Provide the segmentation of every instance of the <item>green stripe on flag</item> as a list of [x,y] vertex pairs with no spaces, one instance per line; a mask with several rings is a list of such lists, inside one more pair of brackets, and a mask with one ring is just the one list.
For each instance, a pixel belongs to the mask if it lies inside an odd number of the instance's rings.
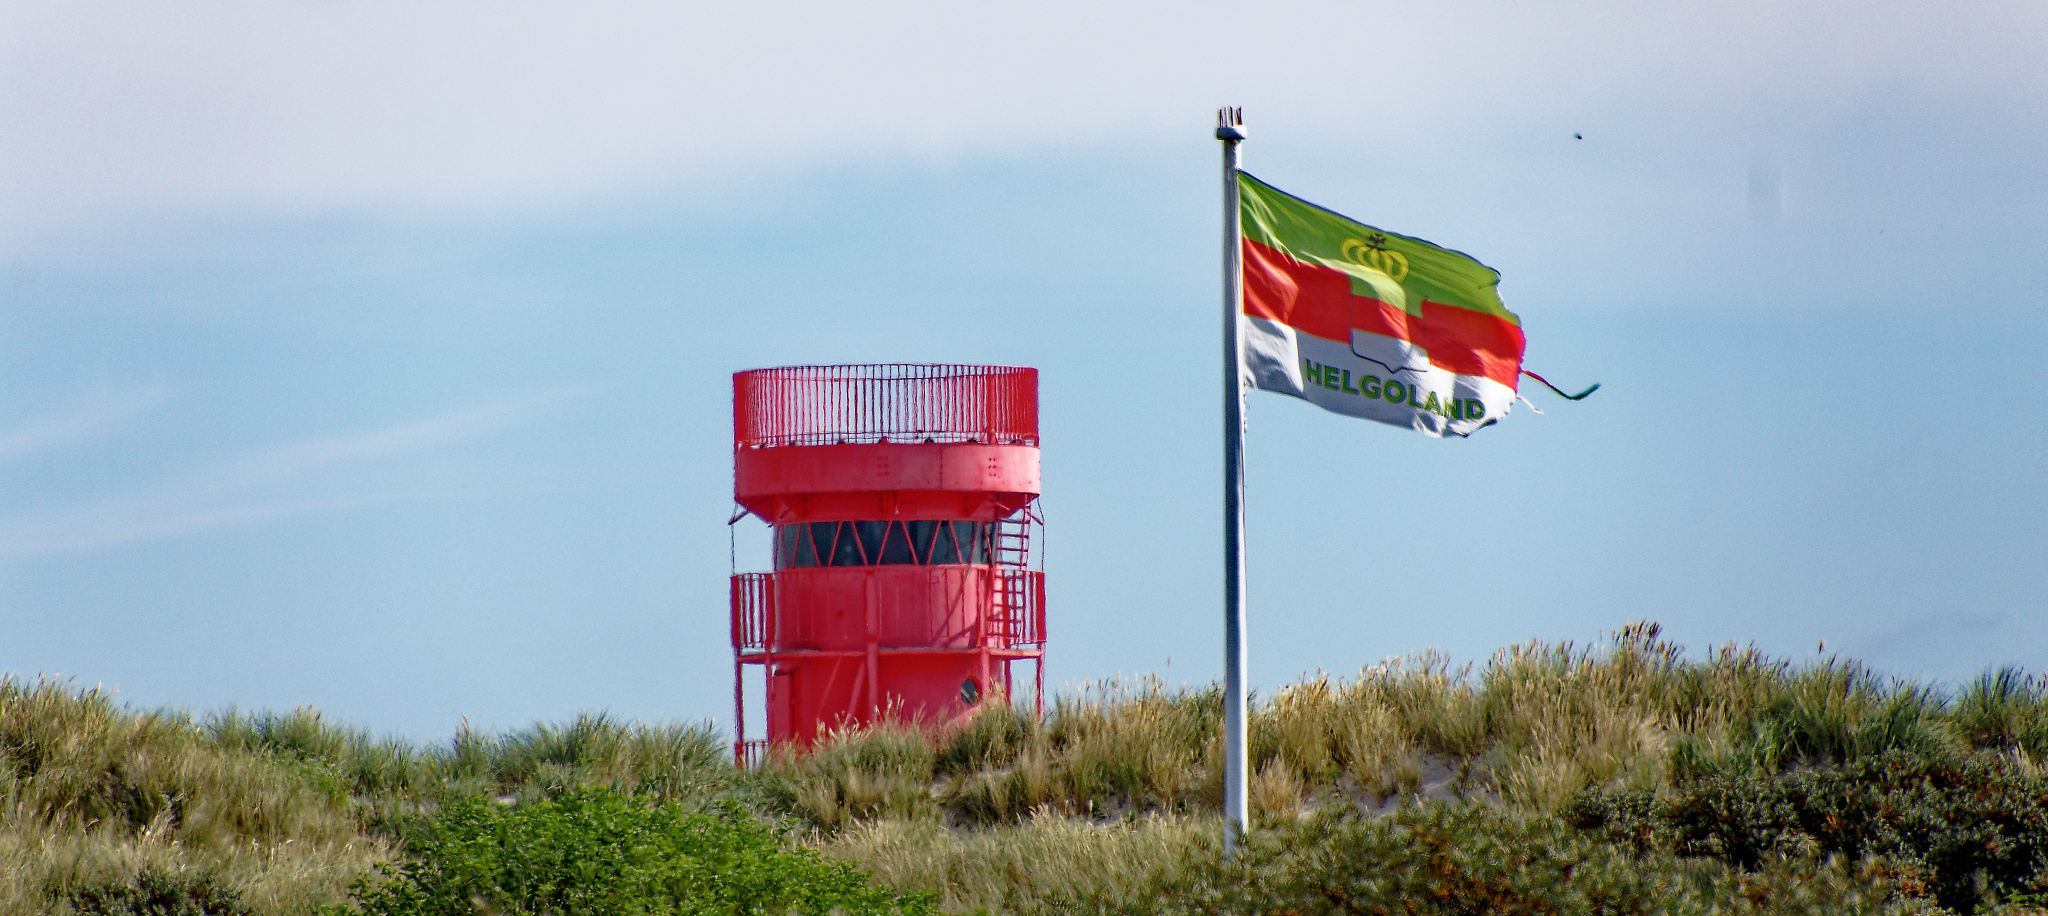
[[1248,173],[1240,172],[1240,197],[1244,237],[1280,251],[1300,261],[1337,270],[1351,277],[1354,294],[1384,301],[1419,317],[1424,301],[1487,313],[1519,326],[1519,318],[1504,307],[1497,291],[1500,273],[1465,254],[1418,239],[1374,228],[1273,188]]

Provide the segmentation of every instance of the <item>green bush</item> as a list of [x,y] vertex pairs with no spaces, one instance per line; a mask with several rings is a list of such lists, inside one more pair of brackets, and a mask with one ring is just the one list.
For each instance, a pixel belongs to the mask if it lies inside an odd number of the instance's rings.
[[1326,818],[1254,838],[1232,880],[1218,882],[1217,910],[1239,913],[1295,911],[1304,914],[1375,912],[1430,914],[1474,913],[1521,914],[1592,911],[1597,907],[1619,912],[1644,911],[1653,889],[1609,847],[1581,841],[1543,821],[1524,822],[1502,817],[1475,806],[1431,806],[1370,821]]
[[75,889],[69,896],[74,910],[82,916],[248,916],[249,911],[232,891],[208,875],[189,878],[151,870],[140,873],[132,882],[101,883]]
[[1252,835],[1233,862],[1212,861],[1196,868],[1182,886],[1163,889],[1149,899],[1100,909],[1131,914],[1242,914],[1246,916],[1397,916],[1533,916],[1553,914],[1825,914],[1872,911],[1891,893],[1884,876],[1837,859],[1819,860],[1776,857],[1745,873],[1708,860],[1683,860],[1663,851],[1633,851],[1571,830],[1552,817],[1521,818],[1480,804],[1430,804],[1404,809],[1380,818],[1328,815]]
[[923,914],[932,911],[929,895],[897,896],[869,886],[865,876],[851,865],[825,859],[811,850],[786,847],[774,829],[729,807],[712,813],[692,812],[675,803],[652,804],[609,789],[587,788],[512,807],[473,797],[445,804],[433,834],[415,844],[409,862],[379,868],[389,880],[359,882],[353,893],[355,908],[329,908],[329,916],[471,916],[478,912],[563,916],[662,913],[720,916],[727,914]]
[[1566,807],[1565,820],[1578,828],[1641,850],[1666,850],[1682,856],[1710,857],[1751,869],[1773,855],[1875,857],[1890,863],[1908,893],[1920,888],[1946,908],[1973,913],[1987,893],[2004,896],[2048,887],[2048,783],[1999,757],[1928,754],[1896,750],[1845,764],[1798,771],[1777,779],[1725,776],[1702,779],[1660,799],[1646,792],[1588,792]]

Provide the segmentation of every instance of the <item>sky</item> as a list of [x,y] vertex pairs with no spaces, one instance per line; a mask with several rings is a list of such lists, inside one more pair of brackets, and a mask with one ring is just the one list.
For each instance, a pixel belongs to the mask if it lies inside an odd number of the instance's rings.
[[730,373],[775,364],[971,361],[1040,368],[1052,689],[1146,675],[1206,684],[1221,672],[1218,108],[1244,107],[1244,166],[1267,182],[1371,224],[1469,252],[1496,269],[1529,339],[1526,366],[1592,398],[1568,403],[1531,385],[1509,419],[1466,440],[1439,441],[1258,392],[1248,402],[1250,676],[1264,695],[1317,669],[1336,675],[1430,647],[1472,663],[1528,639],[1593,643],[1631,620],[1652,620],[1695,653],[1732,641],[1801,662],[1840,653],[1887,675],[1955,685],[2002,664],[2048,672],[2048,434],[2042,377],[2025,368],[2048,341],[2040,290],[2048,246],[2048,8],[2038,3],[1764,2],[965,4],[386,2],[0,2],[0,675],[106,686],[137,708],[284,710],[305,706],[370,732],[441,742],[462,725],[507,729],[589,713],[731,726],[726,576],[768,566],[764,526],[731,518]]

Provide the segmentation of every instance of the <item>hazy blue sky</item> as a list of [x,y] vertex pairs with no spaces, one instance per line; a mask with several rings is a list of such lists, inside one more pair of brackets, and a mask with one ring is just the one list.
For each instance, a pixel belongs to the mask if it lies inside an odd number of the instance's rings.
[[[1271,183],[1367,222],[1464,250],[1495,267],[1529,337],[1528,366],[1565,385],[1605,384],[1578,405],[1538,391],[1505,422],[1464,441],[1437,441],[1255,392],[1250,407],[1252,678],[1265,692],[1317,667],[1336,673],[1434,645],[1465,661],[1528,638],[1583,641],[1642,617],[1696,649],[1734,639],[1808,659],[1820,642],[1895,674],[1956,680],[2006,662],[2048,670],[2048,521],[2042,280],[2048,265],[2048,6],[2037,3],[1700,2],[1169,4],[282,2],[0,2],[0,672],[108,684],[139,706],[319,708],[350,723],[425,739],[600,710],[645,719],[729,719],[730,372],[780,363],[982,361],[1041,368],[1053,683],[1146,673],[1203,682],[1220,671],[1217,105],[1246,108],[1246,167]],[[735,530],[740,570],[766,566],[760,525]]]

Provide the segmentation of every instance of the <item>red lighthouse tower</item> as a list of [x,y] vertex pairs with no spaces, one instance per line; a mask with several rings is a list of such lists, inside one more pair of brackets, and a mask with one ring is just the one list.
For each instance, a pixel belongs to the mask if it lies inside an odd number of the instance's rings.
[[[824,728],[870,724],[883,717],[937,724],[958,720],[988,697],[1010,697],[1012,663],[1033,662],[1034,700],[1042,703],[1043,571],[1029,568],[1032,504],[1040,493],[1036,369],[986,366],[893,364],[787,367],[740,372],[734,375],[735,500],[773,527],[773,572],[733,575],[731,605],[738,757],[744,762],[769,743],[808,746]],[[743,681],[748,664],[765,668],[766,741],[747,740]]]

